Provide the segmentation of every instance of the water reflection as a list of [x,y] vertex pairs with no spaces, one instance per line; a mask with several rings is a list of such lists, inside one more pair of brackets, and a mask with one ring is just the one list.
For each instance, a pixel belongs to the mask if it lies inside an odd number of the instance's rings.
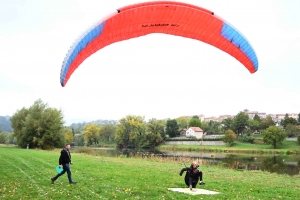
[[181,162],[189,163],[193,159],[198,159],[205,165],[216,165],[232,169],[247,170],[258,170],[267,171],[272,173],[285,174],[291,175],[291,176],[300,174],[300,155],[281,155],[249,154],[232,154],[205,152],[186,152],[170,151],[166,152],[154,151],[149,151],[143,150],[137,151],[133,149],[118,150],[116,149],[97,149],[100,155],[106,156],[117,157],[121,156],[128,157],[133,157],[163,159],[170,159]]
[[299,174],[299,163],[300,161],[296,162],[285,162],[285,158],[282,156],[272,156],[274,157],[267,158],[263,161],[261,166],[261,170],[266,171],[268,171],[272,173],[285,174],[294,175]]

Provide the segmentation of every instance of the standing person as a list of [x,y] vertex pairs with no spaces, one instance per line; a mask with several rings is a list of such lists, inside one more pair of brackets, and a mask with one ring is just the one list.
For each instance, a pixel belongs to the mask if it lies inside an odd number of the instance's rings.
[[193,161],[190,167],[186,167],[182,169],[179,175],[182,176],[182,173],[185,171],[187,171],[185,177],[185,182],[189,187],[192,192],[192,188],[196,188],[196,186],[199,178],[199,183],[200,185],[204,185],[205,184],[202,179],[203,175],[204,174],[200,171],[198,169],[199,166],[197,161]]
[[71,148],[70,144],[66,144],[64,149],[61,152],[61,154],[59,158],[59,162],[60,168],[63,168],[63,170],[62,172],[57,174],[55,177],[51,178],[51,182],[53,185],[56,179],[57,179],[66,172],[67,172],[68,176],[69,183],[71,184],[75,184],[77,183],[73,181],[71,175],[70,164],[73,164],[71,160],[71,154],[69,150],[71,149]]

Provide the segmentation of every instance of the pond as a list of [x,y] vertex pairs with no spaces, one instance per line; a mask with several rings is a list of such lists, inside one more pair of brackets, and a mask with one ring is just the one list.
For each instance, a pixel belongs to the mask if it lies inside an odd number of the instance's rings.
[[169,155],[190,157],[201,160],[210,165],[217,165],[232,169],[249,170],[256,170],[267,171],[273,173],[283,174],[287,174],[291,176],[300,174],[300,155],[281,155],[259,154],[236,154],[214,153],[208,153],[176,152],[164,152],[164,154]]
[[207,165],[215,165],[224,167],[232,169],[245,170],[256,170],[267,171],[273,173],[283,174],[287,174],[291,176],[300,174],[300,155],[282,155],[260,154],[233,154],[205,152],[193,152],[163,151],[165,152],[157,151],[137,151],[133,149],[119,150],[112,148],[93,148],[98,151],[100,155],[107,156],[115,157],[124,156],[129,157],[152,158],[164,160],[172,160],[180,162],[184,167],[184,165],[189,165],[191,160],[195,159],[199,160],[200,164]]

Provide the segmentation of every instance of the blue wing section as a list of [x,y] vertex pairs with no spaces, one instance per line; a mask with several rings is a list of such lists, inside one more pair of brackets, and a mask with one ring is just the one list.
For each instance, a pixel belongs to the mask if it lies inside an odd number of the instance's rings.
[[231,26],[225,22],[224,21],[223,27],[221,31],[221,35],[226,38],[226,39],[232,43],[237,47],[250,59],[254,66],[256,71],[258,70],[258,60],[256,55],[253,49],[247,40],[237,31]]
[[75,59],[77,56],[87,45],[101,34],[105,25],[105,22],[102,23],[91,30],[80,39],[76,42],[74,44],[70,49],[68,53],[69,55],[70,56],[66,56],[65,60],[64,60],[61,72],[61,76],[60,79],[61,85],[63,85],[66,75],[71,64]]

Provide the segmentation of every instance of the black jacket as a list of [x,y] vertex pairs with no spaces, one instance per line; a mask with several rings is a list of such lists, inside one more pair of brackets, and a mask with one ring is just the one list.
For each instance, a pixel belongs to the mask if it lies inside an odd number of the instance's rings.
[[70,164],[71,162],[71,156],[70,152],[66,149],[63,149],[61,152],[61,154],[59,158],[59,165],[66,164]]
[[195,169],[192,165],[189,167],[182,168],[182,170],[181,170],[179,175],[181,176],[185,170],[186,172],[187,170],[186,176],[192,177],[194,178],[198,178],[199,176],[199,172],[198,167],[199,167],[198,165]]

